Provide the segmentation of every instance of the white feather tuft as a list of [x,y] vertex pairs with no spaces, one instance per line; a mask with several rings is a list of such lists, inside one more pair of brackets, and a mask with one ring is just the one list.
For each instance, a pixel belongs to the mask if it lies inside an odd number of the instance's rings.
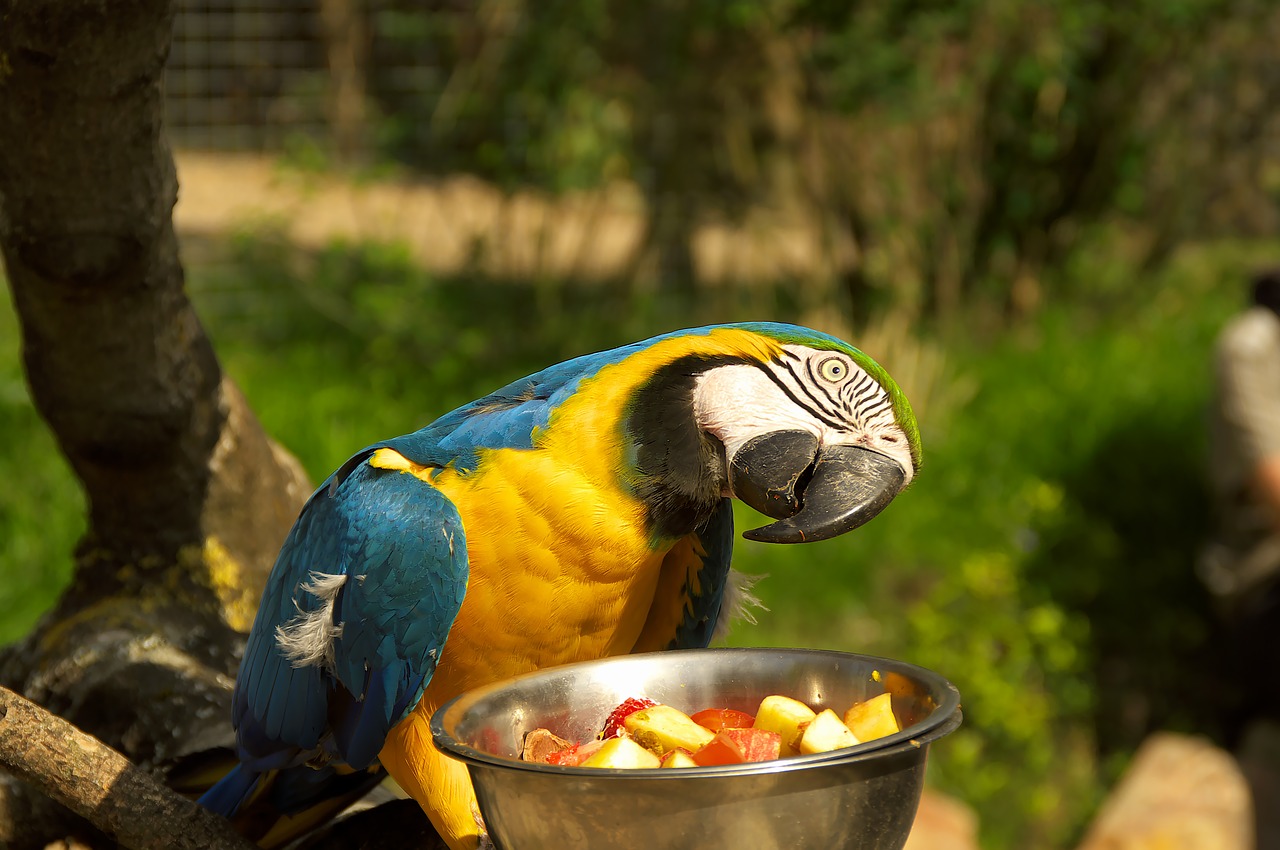
[[744,621],[751,625],[756,625],[755,608],[765,612],[769,610],[753,592],[754,586],[768,574],[747,575],[731,568],[728,576],[721,607],[721,613],[713,633],[713,641],[721,639],[727,635],[734,623]]
[[277,626],[275,633],[277,645],[286,659],[296,668],[324,664],[331,667],[334,659],[334,641],[342,635],[343,624],[333,624],[333,611],[337,595],[348,578],[343,574],[335,575],[311,572],[309,582],[299,586],[300,591],[310,594],[322,602],[319,607],[310,611],[303,611],[294,599],[300,613],[283,626]]

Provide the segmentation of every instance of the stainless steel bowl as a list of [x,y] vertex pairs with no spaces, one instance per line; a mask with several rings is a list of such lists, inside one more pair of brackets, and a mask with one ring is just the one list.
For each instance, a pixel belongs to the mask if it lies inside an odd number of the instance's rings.
[[[960,726],[960,694],[949,681],[928,670],[899,661],[832,651],[793,649],[711,649],[662,652],[620,657],[542,670],[469,692],[443,705],[430,722],[436,747],[467,764],[490,836],[499,850],[629,850],[676,850],[680,848],[750,848],[754,850],[900,850],[907,839],[921,795],[928,745]],[[524,762],[517,759],[524,734],[541,726],[575,742],[593,739],[610,710],[625,698],[643,696],[690,712],[714,706],[754,712],[764,696],[778,692],[835,711],[889,690],[903,730],[897,734],[840,751],[746,765],[642,770],[575,768]]]

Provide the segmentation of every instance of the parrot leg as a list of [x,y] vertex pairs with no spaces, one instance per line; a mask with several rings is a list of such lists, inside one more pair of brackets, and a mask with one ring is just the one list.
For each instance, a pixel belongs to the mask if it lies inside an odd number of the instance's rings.
[[466,765],[439,752],[433,744],[428,723],[432,709],[425,708],[425,701],[390,731],[379,757],[383,766],[406,793],[420,804],[435,828],[452,850],[482,850],[493,847],[484,828]]

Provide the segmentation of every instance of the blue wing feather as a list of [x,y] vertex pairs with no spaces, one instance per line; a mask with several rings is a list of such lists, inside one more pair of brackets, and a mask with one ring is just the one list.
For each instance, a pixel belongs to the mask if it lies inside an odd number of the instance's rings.
[[705,647],[709,645],[721,615],[730,568],[734,536],[732,501],[726,497],[706,523],[693,532],[703,553],[700,557],[701,565],[697,569],[693,580],[686,587],[687,596],[684,616],[669,647],[679,649]]
[[[233,701],[240,756],[247,766],[259,772],[297,765],[324,753],[358,769],[373,763],[389,729],[415,706],[429,680],[465,592],[468,570],[463,524],[454,506],[441,493],[414,476],[357,462],[316,490],[284,544],[249,637]],[[330,653],[323,663],[294,663],[281,646],[276,631],[321,608],[332,604]],[[346,577],[330,599],[307,589],[317,575]]]

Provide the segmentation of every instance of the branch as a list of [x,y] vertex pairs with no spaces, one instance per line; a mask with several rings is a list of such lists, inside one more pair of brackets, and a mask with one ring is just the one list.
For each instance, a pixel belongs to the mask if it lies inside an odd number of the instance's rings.
[[10,690],[0,687],[0,766],[38,788],[131,850],[249,850],[253,847],[232,830],[230,823],[175,793],[114,750]]

